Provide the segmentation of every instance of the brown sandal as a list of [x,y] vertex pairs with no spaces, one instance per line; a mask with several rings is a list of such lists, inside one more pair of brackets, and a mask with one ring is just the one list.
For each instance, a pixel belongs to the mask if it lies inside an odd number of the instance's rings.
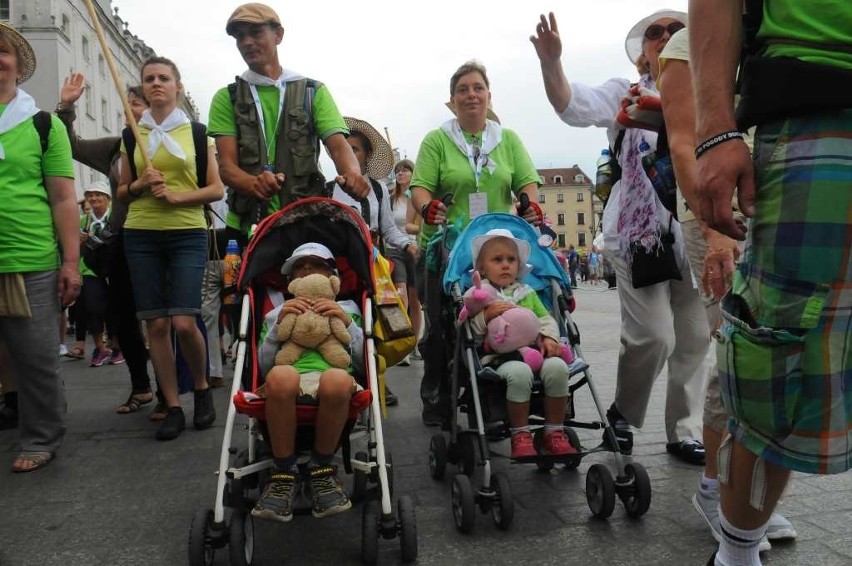
[[[116,409],[116,413],[121,414],[128,414],[136,412],[144,405],[146,405],[152,402],[154,398],[154,394],[150,391],[146,393],[136,394],[131,393],[126,402],[121,405]],[[143,399],[139,397],[144,395],[148,395],[148,399]]]
[[53,455],[48,452],[21,452],[16,459],[12,466],[12,472],[17,473],[26,473],[35,471],[44,467],[53,459]]
[[78,347],[74,347],[68,351],[64,356],[75,359],[84,359],[86,356],[85,352],[82,348]]

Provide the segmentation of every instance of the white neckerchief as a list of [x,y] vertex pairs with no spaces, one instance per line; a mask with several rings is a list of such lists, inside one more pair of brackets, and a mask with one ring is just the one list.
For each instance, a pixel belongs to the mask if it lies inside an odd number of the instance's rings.
[[[259,95],[257,91],[257,86],[274,86],[278,88],[279,92],[279,101],[276,119],[276,128],[280,121],[280,115],[284,104],[286,87],[286,83],[304,78],[303,76],[287,69],[283,69],[281,74],[277,79],[273,79],[250,70],[245,71],[240,77],[248,83],[256,109],[260,126],[261,136],[263,134],[268,153],[270,146],[269,140],[266,137],[265,119],[261,102]],[[268,154],[266,159],[269,160]]]
[[154,154],[161,144],[163,145],[168,152],[179,159],[186,160],[186,155],[179,143],[168,133],[178,127],[190,123],[190,121],[184,112],[180,108],[176,108],[158,125],[151,114],[150,109],[146,109],[143,113],[138,125],[145,127],[150,130],[147,151],[149,158],[153,159]]
[[95,233],[95,229],[98,228],[101,232],[109,220],[109,215],[111,210],[108,206],[103,215],[99,219],[93,209],[89,212],[88,232],[90,235]]
[[502,126],[491,120],[486,120],[486,126],[482,133],[482,141],[479,154],[475,155],[473,146],[467,142],[457,119],[453,118],[442,124],[441,128],[467,158],[473,171],[478,192],[482,169],[484,165],[493,176],[497,164],[489,156],[490,152],[502,141]]
[[[35,115],[39,110],[36,106],[33,98],[22,89],[18,88],[14,97],[0,117],[0,135],[4,134]],[[5,150],[0,142],[0,159],[5,159]]]

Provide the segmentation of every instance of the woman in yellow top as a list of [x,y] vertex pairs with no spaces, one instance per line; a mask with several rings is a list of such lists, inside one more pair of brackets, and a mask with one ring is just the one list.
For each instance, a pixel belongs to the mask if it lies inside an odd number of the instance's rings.
[[211,427],[216,416],[206,378],[206,351],[203,337],[196,324],[196,317],[200,314],[202,281],[207,253],[207,236],[203,205],[221,199],[224,193],[212,140],[208,139],[206,180],[197,179],[191,122],[178,106],[178,97],[183,88],[178,69],[171,60],[153,56],[143,64],[141,74],[143,92],[150,105],[139,120],[139,130],[152,166],[145,168],[140,147],[134,148],[133,159],[140,177],[133,179],[126,147],[122,144],[122,173],[117,197],[129,203],[124,242],[139,316],[147,325],[151,357],[169,411],[156,435],[159,440],[175,439],[185,427],[185,419],[179,403],[175,357],[170,338],[172,324],[193,377],[195,386],[194,426],[199,429]]

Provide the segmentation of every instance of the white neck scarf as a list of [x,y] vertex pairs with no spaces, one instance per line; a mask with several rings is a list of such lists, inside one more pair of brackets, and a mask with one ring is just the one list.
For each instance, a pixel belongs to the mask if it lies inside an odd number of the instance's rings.
[[443,131],[469,160],[474,171],[474,175],[478,178],[478,172],[482,165],[493,175],[497,165],[489,156],[490,152],[502,141],[502,126],[498,123],[491,120],[486,120],[485,128],[482,134],[482,145],[474,155],[473,149],[465,138],[457,119],[453,118],[440,126]]
[[185,153],[177,141],[168,133],[178,127],[191,122],[184,112],[179,108],[175,108],[160,124],[156,123],[151,113],[150,109],[146,109],[143,113],[138,125],[145,127],[150,130],[147,151],[149,158],[153,159],[154,154],[161,144],[168,152],[179,159],[186,160]]
[[291,82],[303,78],[303,76],[291,70],[283,69],[281,74],[277,79],[273,79],[264,75],[261,75],[249,69],[244,72],[240,77],[251,85],[260,86],[276,86],[280,89],[283,89],[286,82]]
[[[4,134],[35,115],[39,111],[33,98],[20,88],[18,88],[15,97],[7,106],[5,110],[0,117],[0,135]],[[0,142],[0,159],[5,159],[5,150]]]

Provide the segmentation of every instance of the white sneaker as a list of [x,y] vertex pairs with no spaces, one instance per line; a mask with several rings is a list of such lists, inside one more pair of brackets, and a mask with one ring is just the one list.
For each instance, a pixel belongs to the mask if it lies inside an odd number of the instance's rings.
[[[705,492],[699,489],[692,497],[692,503],[698,513],[707,523],[715,540],[721,543],[722,538],[722,534],[720,522],[719,496],[718,492]],[[765,552],[771,549],[771,544],[765,535],[758,545],[759,552]]]
[[63,344],[60,344],[59,349],[59,354],[57,354],[61,357],[65,356],[68,354],[68,350],[67,345]]
[[767,539],[772,540],[776,540],[793,539],[797,538],[797,532],[790,522],[784,517],[777,512],[773,512],[768,522],[766,534]]

